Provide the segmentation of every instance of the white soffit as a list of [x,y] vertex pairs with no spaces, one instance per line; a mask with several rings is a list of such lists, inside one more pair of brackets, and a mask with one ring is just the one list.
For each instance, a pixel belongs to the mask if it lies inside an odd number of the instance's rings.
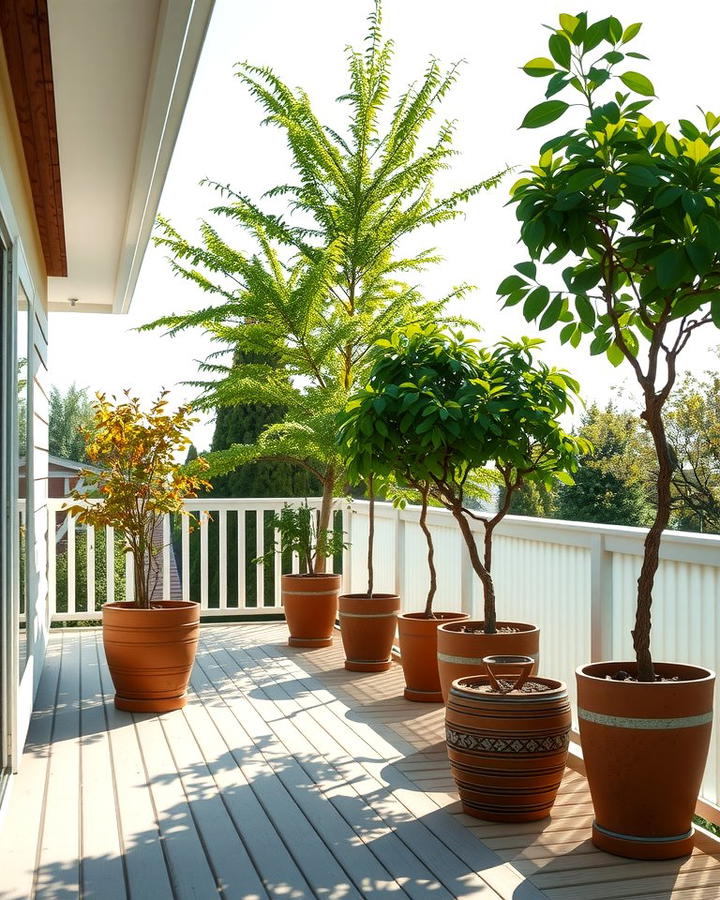
[[49,307],[51,311],[127,313],[159,204],[161,193],[215,0],[48,0],[68,269],[68,278],[49,278]]

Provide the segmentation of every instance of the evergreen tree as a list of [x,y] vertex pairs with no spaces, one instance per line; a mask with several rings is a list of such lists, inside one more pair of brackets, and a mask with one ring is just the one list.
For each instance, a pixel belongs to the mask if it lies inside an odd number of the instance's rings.
[[652,519],[651,490],[650,483],[653,471],[652,451],[648,436],[635,415],[629,412],[620,412],[610,403],[604,410],[593,404],[584,416],[580,434],[592,443],[594,451],[582,460],[572,485],[562,485],[557,493],[556,518],[568,520],[634,526],[647,526]]
[[[498,176],[438,198],[433,187],[436,175],[450,166],[454,125],[446,121],[430,136],[426,131],[457,76],[457,65],[446,71],[432,58],[423,76],[390,105],[389,84],[393,44],[381,37],[381,4],[376,1],[364,50],[348,50],[349,88],[339,99],[349,113],[345,130],[320,123],[305,91],[288,87],[270,68],[241,63],[236,74],[265,111],[265,122],[278,128],[286,135],[297,183],[274,185],[265,197],[286,199],[286,216],[269,213],[243,193],[215,183],[221,202],[212,210],[220,224],[203,223],[199,242],[187,241],[164,219],[156,243],[170,250],[172,269],[210,294],[214,304],[188,315],[164,317],[146,327],[167,327],[171,334],[192,327],[202,327],[223,348],[258,354],[266,361],[223,366],[215,358],[203,367],[215,380],[198,383],[205,407],[233,406],[249,402],[284,406],[283,421],[265,428],[258,439],[209,454],[211,478],[260,459],[299,464],[322,483],[323,501],[319,525],[321,533],[329,527],[333,496],[346,488],[343,464],[335,442],[337,417],[354,385],[362,382],[369,348],[397,326],[417,321],[442,320],[448,300],[465,294],[466,285],[433,302],[425,301],[414,284],[419,272],[440,258],[433,247],[402,252],[400,243],[424,229],[458,217],[468,199],[497,182]],[[229,245],[220,232],[230,224],[242,230],[240,247],[254,247],[249,252]]]
[[73,383],[63,395],[55,386],[51,388],[49,408],[49,451],[51,455],[80,462],[87,462],[85,440],[80,429],[91,429],[94,419],[92,404],[86,389],[80,389]]

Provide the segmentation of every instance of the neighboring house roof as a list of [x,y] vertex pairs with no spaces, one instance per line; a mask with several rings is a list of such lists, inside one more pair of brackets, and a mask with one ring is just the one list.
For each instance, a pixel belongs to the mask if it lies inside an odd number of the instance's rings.
[[96,0],[0,0],[0,23],[46,267],[49,278],[49,310],[127,313],[151,231],[159,200],[215,0],[124,0],[115,3]]

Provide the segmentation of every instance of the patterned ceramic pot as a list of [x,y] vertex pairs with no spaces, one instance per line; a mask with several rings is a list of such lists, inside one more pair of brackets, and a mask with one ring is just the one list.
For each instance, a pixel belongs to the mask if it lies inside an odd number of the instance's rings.
[[541,683],[549,689],[541,693],[523,693],[517,690],[506,693],[489,693],[490,677],[472,676],[456,680],[451,687],[446,710],[446,740],[452,775],[455,779],[464,812],[475,817],[493,821],[514,822],[531,821],[547,817],[555,800],[566,764],[571,723],[571,710],[566,686],[562,682],[533,676],[532,681]]

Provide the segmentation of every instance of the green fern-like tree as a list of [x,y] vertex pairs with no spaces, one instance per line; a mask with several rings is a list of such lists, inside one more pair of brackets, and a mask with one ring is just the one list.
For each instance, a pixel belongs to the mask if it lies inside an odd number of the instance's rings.
[[[257,440],[207,455],[211,478],[260,459],[300,464],[322,483],[323,501],[319,524],[320,534],[329,527],[333,495],[347,488],[344,468],[335,443],[336,417],[354,384],[362,380],[369,347],[397,327],[410,322],[442,319],[447,302],[468,290],[464,284],[436,301],[426,301],[413,283],[422,269],[440,260],[434,247],[402,254],[403,239],[425,228],[456,218],[470,197],[496,183],[500,175],[439,197],[433,186],[438,171],[448,168],[453,155],[453,122],[430,126],[458,74],[457,64],[445,70],[432,58],[422,77],[391,104],[389,87],[393,44],[381,34],[381,4],[375,3],[364,50],[348,49],[349,88],[338,100],[348,115],[344,131],[320,123],[305,92],[290,88],[269,68],[240,63],[236,74],[266,112],[265,123],[279,128],[287,139],[297,180],[270,188],[263,199],[286,204],[284,214],[271,213],[243,193],[211,181],[221,200],[211,211],[219,224],[202,223],[199,240],[184,239],[167,220],[161,220],[155,242],[169,250],[173,270],[212,296],[211,304],[193,313],[162,318],[146,327],[164,327],[172,333],[197,326],[207,331],[222,349],[202,367],[209,380],[197,381],[205,407],[223,407],[251,401],[283,406],[284,420],[266,428]],[[220,360],[228,349],[273,360],[273,364],[254,362],[225,367]],[[242,235],[241,250],[221,235],[221,227],[235,226]],[[325,554],[320,546],[318,567],[321,571]]]

